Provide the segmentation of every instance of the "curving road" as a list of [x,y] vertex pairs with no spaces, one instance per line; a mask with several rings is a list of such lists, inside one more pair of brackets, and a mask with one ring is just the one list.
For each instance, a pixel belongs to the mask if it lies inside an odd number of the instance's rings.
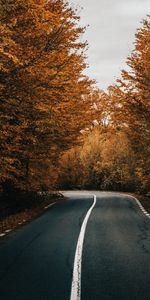
[[3,300],[119,300],[150,300],[150,218],[143,214],[136,201],[129,196],[119,194],[102,192],[64,192],[69,200],[61,204],[57,204],[48,210],[41,216],[10,234],[6,237],[0,240],[0,299]]

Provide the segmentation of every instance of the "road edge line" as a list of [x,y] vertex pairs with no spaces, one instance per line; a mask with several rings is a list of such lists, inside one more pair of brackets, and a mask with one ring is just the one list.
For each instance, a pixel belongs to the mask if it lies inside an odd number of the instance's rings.
[[71,289],[71,293],[70,300],[80,300],[81,296],[81,271],[82,257],[83,245],[85,234],[86,229],[88,221],[92,211],[96,204],[96,195],[94,195],[94,200],[92,205],[87,212],[82,224],[79,235],[76,248],[74,262],[73,269],[73,273]]
[[44,207],[45,210],[55,205],[57,203],[55,202],[52,203]]
[[[29,222],[33,220],[33,218],[32,218],[28,220],[23,220],[20,222],[16,224],[16,226],[8,230],[4,230],[6,231],[0,233],[0,239],[4,237],[5,236],[6,236],[11,232],[15,230],[25,223]],[[54,202],[44,207],[43,208],[43,212],[42,213],[49,208],[55,205],[57,202]]]
[[138,206],[142,212],[146,217],[150,219],[150,213],[148,213],[148,212],[141,203],[140,200],[138,200],[135,196],[128,194],[120,194],[125,196],[126,195],[135,200]]

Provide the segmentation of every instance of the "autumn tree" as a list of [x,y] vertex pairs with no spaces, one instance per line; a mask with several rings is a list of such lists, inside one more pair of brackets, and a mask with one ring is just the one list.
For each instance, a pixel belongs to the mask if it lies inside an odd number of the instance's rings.
[[136,157],[134,153],[129,140],[126,134],[122,131],[114,129],[115,128],[111,126],[107,126],[107,129],[102,128],[99,126],[91,131],[90,133],[85,136],[83,145],[82,147],[74,148],[66,152],[63,156],[60,162],[59,179],[60,186],[64,188],[68,187],[71,188],[80,188],[104,190],[131,191],[135,191],[137,183],[137,178],[135,172],[135,167]]
[[[82,148],[78,149],[78,158],[82,167],[78,168],[78,177],[82,169],[82,180],[81,185],[84,187],[96,188],[100,189],[140,191],[145,193],[150,191],[150,23],[148,18],[144,20],[142,28],[138,30],[136,34],[135,49],[127,59],[128,71],[122,70],[121,79],[117,80],[117,83],[109,87],[107,93],[97,90],[90,94],[95,112],[93,126],[87,128],[84,143]],[[77,174],[76,166],[67,161],[70,168],[76,170],[74,174]],[[72,161],[74,160],[73,151],[71,151]],[[66,162],[69,153],[66,153]],[[97,125],[97,129],[92,130]]]
[[63,154],[60,158],[59,165],[59,169],[58,176],[57,180],[59,188],[68,189],[78,188],[79,189],[83,187],[83,181],[85,176],[84,173],[83,168],[83,164],[80,153],[81,152],[81,148],[77,146],[76,146],[63,153]]
[[132,146],[138,157],[137,162],[137,175],[139,176],[141,188],[146,191],[150,190],[150,120],[150,26],[149,17],[143,21],[143,26],[136,32],[135,48],[131,55],[127,58],[127,63],[129,67],[129,71],[122,70],[122,78],[118,80],[118,84],[110,87],[109,91],[112,103],[112,107],[114,112],[112,117],[115,124],[120,127],[124,127],[130,139]]
[[[102,159],[102,163],[100,167],[100,171],[102,174],[102,183],[101,187],[106,190],[129,191],[135,191],[137,183],[137,180],[135,172],[135,167],[136,157],[134,153],[129,140],[125,133],[121,130],[113,131],[108,132],[107,137],[102,147],[101,154]],[[99,165],[97,165],[97,172],[99,172]]]
[[89,98],[85,96],[89,94],[91,87],[91,82],[87,77],[83,75],[83,71],[86,67],[85,56],[86,43],[80,41],[80,35],[84,32],[85,28],[81,28],[78,24],[79,18],[76,13],[67,2],[60,0],[52,0],[48,1],[42,0],[16,0],[0,0],[0,16],[1,20],[0,29],[1,33],[0,38],[1,42],[0,53],[1,62],[0,68],[1,114],[0,119],[2,124],[1,137],[1,182],[3,183],[10,181],[14,184],[24,189],[38,189],[45,184],[45,176],[40,177],[39,163],[47,171],[49,165],[55,164],[60,152],[74,144],[80,130],[89,124],[89,119],[84,117],[89,105]]

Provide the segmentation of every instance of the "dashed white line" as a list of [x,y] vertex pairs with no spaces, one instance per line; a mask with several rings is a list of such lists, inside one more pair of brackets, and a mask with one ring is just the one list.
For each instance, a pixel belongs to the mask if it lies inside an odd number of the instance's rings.
[[[6,232],[0,233],[0,237],[4,237],[4,236],[12,231],[12,229],[10,229],[6,230],[4,231]],[[55,202],[53,203],[52,203],[44,207],[45,210],[54,205],[55,204],[57,203]],[[23,218],[22,222],[19,222],[18,225],[21,225],[27,221],[24,219]]]
[[1,237],[5,236],[7,234],[5,233],[1,233],[0,236]]
[[124,196],[125,195],[126,195],[135,200],[140,209],[146,217],[150,219],[150,213],[148,213],[139,200],[135,197],[129,194],[123,194],[119,193],[119,194]]
[[8,233],[12,231],[12,229],[9,229],[5,230],[5,233]]
[[57,203],[55,202],[52,203],[44,207],[44,209],[47,209],[51,207]]
[[128,196],[136,201],[136,202],[140,209],[146,217],[150,219],[150,213],[148,213],[139,200],[135,197],[129,194],[125,194],[119,193],[117,194],[124,196]]
[[139,207],[145,215],[146,217],[150,218],[150,215],[142,205],[140,201],[139,200],[132,196],[136,201],[136,203],[137,203]]
[[79,236],[76,249],[74,262],[73,271],[73,276],[72,280],[71,293],[70,300],[80,300],[81,296],[81,273],[82,255],[83,245],[85,233],[86,228],[88,220],[93,209],[96,203],[96,195],[94,195],[94,201],[92,205],[88,211],[86,215],[82,224],[82,225]]

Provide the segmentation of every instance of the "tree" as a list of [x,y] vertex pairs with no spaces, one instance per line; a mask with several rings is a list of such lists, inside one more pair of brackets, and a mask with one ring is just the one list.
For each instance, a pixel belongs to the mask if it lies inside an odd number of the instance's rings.
[[93,129],[89,134],[85,136],[84,143],[82,147],[74,148],[66,152],[61,159],[60,163],[59,178],[59,182],[61,187],[78,188],[84,188],[108,190],[129,191],[134,191],[137,183],[135,171],[135,155],[133,151],[129,141],[126,135],[123,131],[119,131],[110,126],[109,125],[105,131],[100,127]]
[[70,149],[64,153],[63,154],[60,158],[59,164],[58,179],[58,183],[60,188],[67,189],[82,188],[83,186],[83,177],[84,179],[83,165],[80,153],[81,151],[80,147],[77,147],[77,146]]
[[[135,191],[136,186],[137,182],[135,172],[135,155],[131,146],[129,140],[124,132],[120,130],[111,130],[110,132],[108,131],[106,139],[102,146],[101,153],[102,162],[100,167],[100,171],[102,174],[102,182],[101,187],[107,190],[130,191]],[[98,165],[97,167],[97,173],[99,170]]]
[[[42,0],[16,0],[0,0],[0,12],[1,22],[0,27],[1,35],[0,37],[1,41],[0,56],[1,60],[0,77],[1,103],[2,111],[0,119],[2,124],[1,137],[1,182],[10,181],[24,189],[38,189],[43,184],[45,179],[43,177],[43,183],[37,181],[33,183],[31,177],[33,170],[33,165],[41,164],[47,170],[47,162],[55,165],[61,151],[65,150],[74,144],[80,131],[90,122],[87,118],[83,118],[89,106],[86,95],[89,94],[92,82],[87,77],[83,75],[83,71],[86,67],[85,56],[86,43],[81,43],[79,39],[80,35],[84,32],[85,28],[80,28],[78,24],[79,18],[67,2],[60,0],[52,0],[48,1]],[[30,168],[32,165],[32,172]]]
[[118,80],[118,84],[110,87],[109,88],[110,97],[112,102],[112,106],[114,111],[112,119],[116,126],[123,127],[126,131],[130,139],[132,146],[138,157],[137,162],[137,173],[139,177],[141,186],[143,191],[147,191],[150,190],[150,22],[148,16],[147,20],[143,20],[143,26],[136,32],[135,48],[131,55],[127,59],[127,63],[130,69],[128,71],[122,70],[122,78]]

